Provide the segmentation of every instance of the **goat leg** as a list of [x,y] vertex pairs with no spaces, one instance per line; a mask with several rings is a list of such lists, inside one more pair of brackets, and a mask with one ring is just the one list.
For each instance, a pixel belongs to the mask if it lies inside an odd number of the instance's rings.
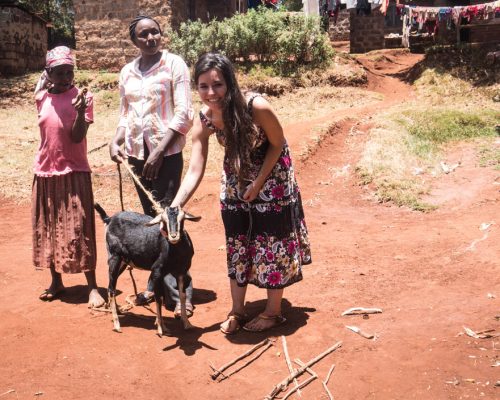
[[114,327],[113,330],[120,333],[122,332],[121,330],[117,309],[115,293],[108,291],[108,295],[110,304],[110,308],[112,313],[112,319]]
[[181,306],[181,320],[183,324],[183,326],[185,330],[193,328],[193,326],[189,321],[186,310],[186,295],[185,288],[184,275],[179,275],[177,278],[178,287],[179,295]]
[[162,337],[165,332],[167,332],[162,316],[162,298],[155,295],[156,299],[156,319],[155,323],[157,327],[157,336]]

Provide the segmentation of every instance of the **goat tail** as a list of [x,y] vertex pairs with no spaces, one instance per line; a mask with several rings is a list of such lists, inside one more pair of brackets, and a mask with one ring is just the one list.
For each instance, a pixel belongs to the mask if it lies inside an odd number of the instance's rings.
[[101,218],[106,225],[110,222],[110,218],[107,214],[105,210],[97,203],[94,203],[94,207],[99,214]]

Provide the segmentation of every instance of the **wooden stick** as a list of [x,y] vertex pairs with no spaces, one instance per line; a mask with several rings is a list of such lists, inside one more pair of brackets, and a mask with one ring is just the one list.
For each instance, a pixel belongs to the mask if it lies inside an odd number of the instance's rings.
[[313,365],[319,361],[327,355],[331,353],[337,349],[342,346],[342,342],[337,342],[336,344],[314,358],[305,364],[305,367],[302,367],[286,378],[274,387],[272,391],[264,398],[267,400],[271,400],[275,398],[280,392],[284,390],[293,379],[303,374],[306,369],[307,368]]
[[[286,339],[284,335],[280,336],[282,337],[283,352],[285,356],[286,363],[290,374],[292,374],[295,370],[293,367],[289,357],[287,346]],[[298,397],[302,397],[297,379],[295,377],[294,380],[294,384],[295,384]]]
[[370,308],[358,307],[354,307],[348,309],[341,314],[343,316],[348,315],[369,314],[382,313],[382,309],[378,308]]
[[219,382],[223,381],[223,380],[228,378],[232,375],[238,372],[247,366],[262,355],[266,350],[274,344],[270,342],[266,344],[266,345],[263,349],[252,358],[239,367],[233,371],[226,375],[222,374],[223,377],[219,380]]
[[327,386],[323,380],[322,383],[322,384],[330,400],[334,400],[334,398],[332,394],[329,390]]
[[297,391],[301,388],[305,387],[306,386],[311,382],[316,379],[317,379],[317,375],[313,375],[303,382],[300,385],[293,388],[288,392],[285,395],[282,400],[286,400],[289,397],[296,391]]
[[301,367],[305,367],[305,371],[307,372],[312,376],[318,377],[318,376],[313,370],[308,367],[299,359],[295,359],[294,361]]
[[318,378],[318,376],[313,370],[308,367],[299,359],[294,360],[300,367],[304,367],[306,372],[307,372],[311,375],[310,377],[295,388],[291,389],[283,398],[283,400],[287,398],[296,391],[298,392],[299,390],[307,385],[314,380]]
[[335,367],[335,363],[334,365],[333,363],[327,375],[325,380],[322,383],[324,388],[328,395],[330,400],[334,400],[334,396],[333,395],[329,390],[327,386],[329,379]]
[[328,382],[332,373],[335,368],[335,364],[332,364],[332,365],[330,369],[324,382],[326,384],[324,385],[328,384]]
[[214,369],[214,373],[210,375],[213,380],[214,380],[225,370],[236,363],[237,362],[251,354],[257,349],[266,345],[270,342],[270,338],[266,338],[266,339],[256,345],[241,355],[224,365],[218,369]]
[[[327,386],[328,381],[333,370],[335,368],[335,364],[333,364],[329,371],[325,380],[321,382],[330,400],[334,400],[334,398]],[[306,371],[310,373],[312,376],[316,376],[317,378],[317,374],[312,370],[306,367]],[[300,359],[295,359],[295,361],[298,365],[303,366],[304,366]]]
[[376,336],[374,334],[368,333],[364,331],[362,331],[359,327],[353,326],[344,326],[348,329],[354,332],[367,339],[372,339]]
[[153,208],[157,215],[163,213],[164,210],[160,203],[159,203],[154,199],[152,195],[142,184],[139,179],[132,170],[130,166],[129,166],[127,162],[122,162],[121,165],[123,165],[128,172],[131,176],[134,181],[141,189],[150,201],[152,204]]

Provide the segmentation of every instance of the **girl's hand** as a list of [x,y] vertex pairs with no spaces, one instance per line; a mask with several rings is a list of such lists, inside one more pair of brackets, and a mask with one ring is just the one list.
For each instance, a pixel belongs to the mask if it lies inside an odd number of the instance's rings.
[[86,96],[87,92],[87,88],[83,88],[82,90],[79,90],[77,97],[72,100],[72,104],[79,113],[83,113],[85,110],[87,106]]
[[259,194],[260,190],[260,186],[253,181],[246,187],[246,189],[242,197],[243,201],[250,202],[257,198]]

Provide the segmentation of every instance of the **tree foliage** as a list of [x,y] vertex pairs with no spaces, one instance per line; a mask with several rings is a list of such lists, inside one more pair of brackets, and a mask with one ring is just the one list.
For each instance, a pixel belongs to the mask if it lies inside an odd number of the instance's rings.
[[328,38],[320,27],[319,17],[308,17],[301,13],[297,14],[282,12],[276,12],[263,8],[249,10],[246,14],[239,14],[221,21],[214,20],[208,23],[204,23],[200,21],[190,21],[182,23],[178,31],[167,30],[166,34],[169,41],[169,50],[183,57],[191,66],[203,52],[216,51],[223,53],[234,62],[252,62],[256,61],[274,66],[279,74],[285,75],[293,73],[302,67],[318,67],[329,63],[333,52]]
[[49,40],[49,48],[62,44],[74,47],[74,17],[73,0],[18,0],[18,3],[30,11],[44,19],[52,24],[51,33]]

